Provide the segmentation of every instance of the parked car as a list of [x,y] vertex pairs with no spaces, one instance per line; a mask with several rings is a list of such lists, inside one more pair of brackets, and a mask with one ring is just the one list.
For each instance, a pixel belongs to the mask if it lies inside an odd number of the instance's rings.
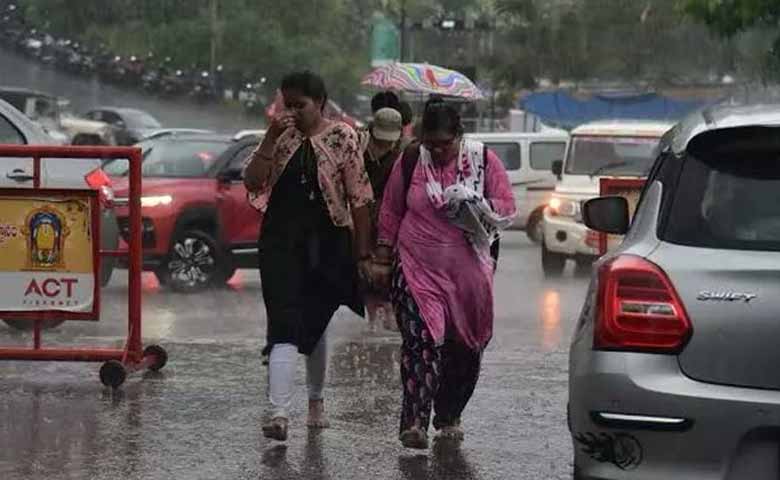
[[514,228],[525,230],[529,238],[540,243],[542,235],[542,221],[543,211],[553,193],[555,187],[556,177],[552,172],[552,165],[554,161],[563,159],[568,139],[567,133],[518,133],[485,133],[467,134],[466,137],[478,140],[497,153],[503,162],[513,187],[513,191],[517,205],[518,216],[514,224]]
[[150,134],[162,128],[160,122],[148,113],[141,110],[130,108],[104,107],[100,107],[88,111],[85,116],[88,119],[107,123],[114,128],[114,135],[119,145],[132,145],[138,142]]
[[10,87],[0,87],[0,98],[10,104],[25,115],[31,120],[37,124],[53,139],[56,144],[64,145],[70,143],[71,138],[65,133],[61,123],[61,114],[57,97],[41,92],[24,88]]
[[[246,160],[259,141],[255,136],[236,142],[230,136],[212,135],[163,136],[137,145],[144,151],[142,205],[144,253],[144,269],[155,272],[161,283],[181,292],[196,292],[209,286],[223,284],[232,277],[237,268],[257,268],[257,240],[259,233],[261,216],[246,200],[247,193],[242,181],[242,171]],[[127,187],[117,186],[117,214],[123,237],[127,236],[127,224],[129,212],[127,205]],[[104,166],[107,173],[115,178],[126,174],[126,163],[116,162]]]
[[194,134],[199,135],[210,134],[214,134],[215,132],[203,129],[181,128],[161,128],[148,133],[139,141],[145,141],[171,135],[189,135]]
[[[92,188],[98,190],[101,206],[101,227],[100,232],[101,248],[105,250],[116,250],[119,242],[119,230],[112,204],[114,193],[100,167],[100,160],[84,159],[69,161],[49,161],[42,159],[41,182],[42,187],[63,188]],[[0,144],[29,145],[49,145],[57,143],[40,127],[7,102],[0,100]],[[4,158],[0,160],[0,188],[31,188],[33,168],[31,159],[20,158],[16,159]],[[105,257],[101,261],[100,283],[104,286],[109,283],[115,264],[115,258]],[[25,329],[33,327],[31,322],[20,320],[3,320],[14,328]],[[61,321],[46,321],[44,326],[51,327],[58,325]]]
[[59,98],[58,102],[60,114],[60,123],[63,130],[71,140],[70,144],[77,145],[116,145],[116,141],[112,127],[106,123],[79,117],[72,112],[69,99]]
[[583,125],[573,130],[564,162],[554,162],[554,173],[560,176],[555,191],[543,215],[542,267],[546,276],[558,276],[562,274],[568,259],[575,259],[580,266],[589,266],[599,254],[597,236],[582,223],[581,202],[600,195],[600,179],[606,177],[642,178],[649,172],[661,136],[672,127],[672,123],[620,120],[595,122]]
[[247,130],[242,130],[236,133],[232,138],[237,141],[245,139],[249,137],[253,136],[262,140],[266,134],[266,130],[262,129],[251,129]]
[[575,448],[575,477],[583,479],[715,478],[720,479],[777,479],[778,429],[780,425],[780,377],[776,373],[780,360],[778,315],[780,279],[780,157],[780,105],[745,107],[717,107],[691,116],[664,138],[630,227],[626,200],[616,197],[597,198],[584,204],[584,220],[592,230],[627,235],[622,245],[597,262],[583,311],[576,328],[570,352],[569,397],[569,423]]

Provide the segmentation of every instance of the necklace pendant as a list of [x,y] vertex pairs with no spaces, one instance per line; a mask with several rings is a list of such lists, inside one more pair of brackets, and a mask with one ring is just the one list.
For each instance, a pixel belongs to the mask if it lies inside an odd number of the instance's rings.
[[309,193],[309,197],[310,201],[314,201],[315,199],[315,195],[313,191]]

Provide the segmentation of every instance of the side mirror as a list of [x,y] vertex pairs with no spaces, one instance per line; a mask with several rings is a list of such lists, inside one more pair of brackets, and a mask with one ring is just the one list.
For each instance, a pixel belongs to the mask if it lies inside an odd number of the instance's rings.
[[625,198],[616,196],[596,198],[586,201],[583,207],[583,220],[586,226],[591,229],[600,232],[611,234],[623,235],[629,230],[629,214],[628,203]]
[[552,164],[551,170],[554,175],[560,179],[562,177],[563,169],[563,160],[555,160]]

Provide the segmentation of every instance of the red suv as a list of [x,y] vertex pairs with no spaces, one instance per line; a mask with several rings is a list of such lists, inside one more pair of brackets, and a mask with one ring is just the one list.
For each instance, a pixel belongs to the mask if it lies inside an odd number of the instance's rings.
[[[161,284],[182,292],[193,292],[229,281],[237,268],[257,268],[257,243],[260,227],[261,215],[248,204],[242,178],[242,170],[246,159],[260,140],[254,136],[237,142],[226,136],[210,135],[173,135],[141,142],[137,145],[144,150],[142,200],[144,269],[155,272]],[[127,161],[119,160],[104,165],[104,171],[115,179],[115,208],[122,236],[126,242],[128,234],[128,183],[115,177],[124,177],[127,173]]]

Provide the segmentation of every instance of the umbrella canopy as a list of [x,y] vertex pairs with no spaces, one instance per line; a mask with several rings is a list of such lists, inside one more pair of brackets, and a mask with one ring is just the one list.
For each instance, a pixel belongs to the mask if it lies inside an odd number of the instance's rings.
[[379,89],[426,94],[433,94],[471,99],[482,99],[483,95],[477,86],[467,77],[459,72],[428,64],[402,63],[391,63],[376,68],[363,79],[362,84]]

